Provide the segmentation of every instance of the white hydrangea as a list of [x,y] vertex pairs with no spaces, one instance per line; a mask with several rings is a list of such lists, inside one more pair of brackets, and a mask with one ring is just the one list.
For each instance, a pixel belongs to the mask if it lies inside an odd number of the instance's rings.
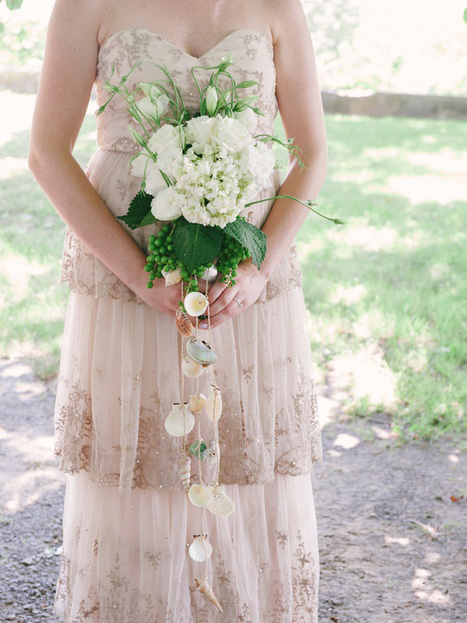
[[[261,142],[257,143],[243,123],[238,119],[217,115],[216,117],[200,116],[189,120],[185,127],[186,142],[191,146],[183,154],[178,131],[172,126],[162,126],[149,141],[151,148],[157,148],[157,163],[150,166],[153,185],[158,187],[154,174],[154,169],[161,169],[173,183],[171,187],[159,188],[151,204],[153,215],[162,220],[170,220],[182,215],[190,222],[212,226],[217,225],[223,228],[229,223],[234,221],[249,201],[254,198],[267,183],[275,165],[275,159],[271,149]],[[141,171],[141,164],[133,170]]]

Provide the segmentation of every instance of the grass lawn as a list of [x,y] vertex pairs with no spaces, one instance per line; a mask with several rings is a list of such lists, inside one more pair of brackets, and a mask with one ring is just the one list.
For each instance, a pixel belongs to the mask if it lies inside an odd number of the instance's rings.
[[[311,213],[297,238],[304,276],[304,286],[316,372],[324,383],[331,386],[344,414],[362,416],[383,412],[392,414],[394,432],[402,438],[416,437],[433,439],[446,432],[465,431],[466,368],[467,350],[466,334],[467,192],[462,184],[467,165],[467,129],[462,122],[398,118],[349,117],[337,115],[325,117],[329,143],[328,175],[318,198],[319,210],[346,222],[338,226]],[[1,104],[19,111],[17,125],[0,121],[1,188],[0,239],[0,355],[30,358],[39,377],[48,378],[57,374],[67,286],[59,283],[64,225],[26,167],[29,129],[34,96],[0,92]],[[73,153],[83,167],[96,147],[92,103]],[[277,117],[277,132],[283,130]]]

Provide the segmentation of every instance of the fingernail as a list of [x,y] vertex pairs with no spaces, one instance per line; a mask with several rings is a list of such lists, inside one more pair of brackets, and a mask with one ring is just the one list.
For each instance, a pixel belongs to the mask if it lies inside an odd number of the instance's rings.
[[206,329],[208,326],[206,322],[203,322],[198,326],[202,329]]

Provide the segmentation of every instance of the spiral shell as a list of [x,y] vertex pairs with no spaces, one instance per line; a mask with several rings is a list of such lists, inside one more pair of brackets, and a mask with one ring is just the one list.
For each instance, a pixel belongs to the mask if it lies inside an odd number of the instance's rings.
[[199,507],[206,506],[211,501],[212,497],[212,489],[210,486],[196,483],[192,484],[188,491],[188,497],[192,504]]
[[187,403],[180,404],[174,402],[172,410],[163,423],[168,434],[175,437],[180,437],[191,432],[195,424],[195,418],[188,408]]
[[191,469],[191,457],[184,457],[182,461],[181,465],[179,469],[180,479],[181,484],[184,491],[187,495],[190,485]]
[[185,312],[181,308],[177,308],[175,324],[178,331],[182,336],[186,337],[190,337],[193,332],[193,325]]
[[204,365],[209,365],[213,363],[217,360],[217,355],[205,341],[201,340],[194,336],[191,336],[186,343],[186,352],[189,357],[198,362]]
[[200,316],[206,310],[208,305],[208,301],[206,297],[203,293],[194,291],[189,293],[185,296],[184,303],[185,308],[187,313],[192,316]]
[[192,559],[198,562],[202,562],[208,559],[212,554],[213,549],[212,546],[207,539],[207,534],[201,535],[194,535],[194,542],[190,545],[189,550],[189,554]]
[[214,423],[218,421],[221,416],[222,412],[222,399],[221,392],[218,386],[213,386],[213,391],[209,395],[206,400],[206,412],[209,419]]
[[206,398],[203,393],[197,393],[190,396],[189,402],[189,406],[190,410],[194,413],[200,412],[204,407],[206,403]]
[[201,579],[195,578],[194,581],[195,588],[209,601],[221,611],[219,612],[224,612],[212,589],[209,583],[206,575]]
[[234,512],[235,508],[235,504],[231,498],[226,494],[223,485],[214,485],[212,493],[213,494],[212,499],[206,506],[207,509],[214,514],[220,516],[227,516]]
[[182,371],[184,375],[190,378],[195,378],[200,376],[204,369],[204,366],[200,363],[185,355],[182,360]]
[[181,279],[181,271],[180,267],[170,271],[165,271],[164,268],[161,272],[165,279],[165,284],[166,286],[170,286],[179,283]]

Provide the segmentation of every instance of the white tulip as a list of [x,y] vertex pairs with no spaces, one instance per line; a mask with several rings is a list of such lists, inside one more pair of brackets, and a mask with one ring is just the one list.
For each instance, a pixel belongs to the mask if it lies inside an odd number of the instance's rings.
[[206,91],[206,106],[208,113],[212,116],[215,112],[218,100],[217,92],[215,86],[209,86]]

